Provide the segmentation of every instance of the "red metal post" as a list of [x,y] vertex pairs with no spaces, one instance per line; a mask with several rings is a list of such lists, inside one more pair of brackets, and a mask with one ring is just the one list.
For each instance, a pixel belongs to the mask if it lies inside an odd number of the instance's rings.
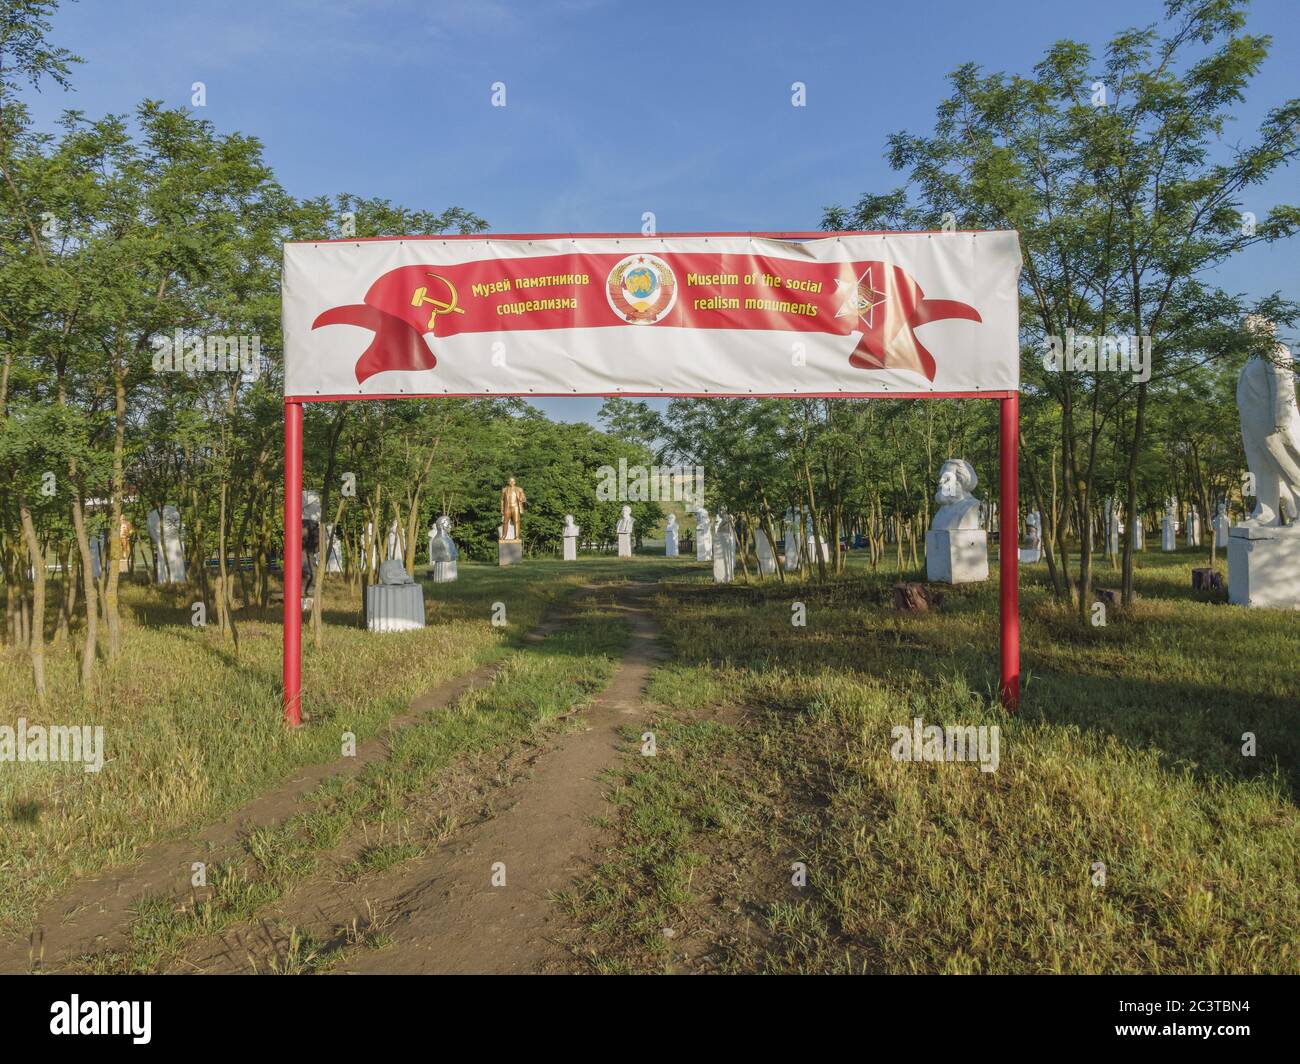
[[298,726],[301,722],[302,540],[302,436],[303,410],[301,402],[285,401],[285,464],[284,535],[283,689],[284,719],[289,726]]
[[1018,580],[1018,441],[1019,395],[1013,394],[1000,400],[1000,524],[999,550],[1000,570],[1000,650],[1001,668],[1000,691],[1002,702],[1008,710],[1014,711],[1018,705],[1020,690],[1020,630]]

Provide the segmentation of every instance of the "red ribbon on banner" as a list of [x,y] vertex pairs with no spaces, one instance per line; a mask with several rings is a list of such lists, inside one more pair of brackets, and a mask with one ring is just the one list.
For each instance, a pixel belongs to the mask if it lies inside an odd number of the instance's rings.
[[814,262],[745,254],[643,253],[624,255],[601,253],[482,260],[452,265],[401,266],[382,275],[369,288],[362,303],[331,308],[316,317],[312,328],[345,323],[373,330],[374,336],[354,368],[358,384],[379,372],[431,370],[438,362],[424,335],[441,338],[462,333],[594,327],[764,329],[835,334],[863,333],[848,362],[865,370],[910,370],[934,381],[935,359],[914,334],[921,324],[948,319],[982,320],[976,308],[958,301],[926,298],[917,282],[899,266],[884,262]]

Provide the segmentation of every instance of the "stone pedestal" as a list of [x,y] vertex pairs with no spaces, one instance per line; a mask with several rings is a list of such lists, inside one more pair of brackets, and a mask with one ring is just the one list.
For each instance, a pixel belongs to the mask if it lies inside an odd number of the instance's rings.
[[1162,526],[1162,550],[1166,552],[1171,552],[1177,550],[1177,531],[1178,527],[1177,523],[1166,519]]
[[618,557],[623,558],[632,558],[632,533],[618,533]]
[[1019,549],[1019,562],[1022,564],[1035,564],[1041,561],[1042,557],[1042,550],[1038,547],[1028,547]]
[[366,587],[366,610],[367,626],[370,630],[380,632],[396,632],[412,630],[425,627],[425,615],[422,585],[411,583],[393,585],[373,584]]
[[1185,533],[1186,539],[1186,545],[1190,547],[1197,547],[1201,546],[1201,525],[1199,515],[1194,509],[1189,515]]
[[1145,531],[1142,522],[1139,520],[1134,524],[1132,536],[1132,550],[1136,551],[1140,550],[1144,550],[1145,542]]
[[499,541],[499,566],[505,566],[522,563],[522,542],[518,540]]
[[457,561],[440,561],[434,563],[428,573],[434,583],[454,582],[457,578]]
[[1228,538],[1229,602],[1246,606],[1291,609],[1300,609],[1300,525],[1288,527],[1239,525],[1230,529]]
[[575,561],[577,557],[577,536],[563,536],[563,560],[568,561]]
[[931,530],[926,533],[926,555],[927,579],[931,582],[958,584],[983,581],[989,579],[987,532],[979,529]]
[[676,529],[667,529],[665,537],[665,557],[675,557],[679,556],[678,535]]

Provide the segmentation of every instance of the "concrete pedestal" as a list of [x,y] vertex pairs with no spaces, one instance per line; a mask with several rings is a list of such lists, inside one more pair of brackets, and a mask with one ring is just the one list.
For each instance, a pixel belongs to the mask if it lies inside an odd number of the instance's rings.
[[412,630],[425,627],[425,612],[422,586],[416,583],[391,585],[374,584],[366,587],[366,615],[368,630],[380,632],[396,632]]
[[927,579],[932,582],[955,584],[986,581],[989,577],[987,531],[978,530],[929,530],[926,535],[926,555]]
[[632,533],[618,533],[618,557],[623,558],[632,558]]
[[1287,527],[1238,525],[1230,529],[1228,538],[1229,602],[1246,606],[1288,609],[1300,609],[1300,525]]
[[577,536],[565,536],[563,539],[563,560],[568,561],[575,561],[577,557]]
[[1171,552],[1177,550],[1177,523],[1166,521],[1162,527],[1162,550],[1166,552]]
[[677,531],[671,530],[666,533],[665,540],[665,557],[677,557],[679,553]]
[[457,578],[457,561],[440,561],[433,564],[428,573],[434,583],[454,582]]
[[499,566],[505,566],[522,563],[522,541],[515,540],[513,541],[499,541]]
[[1019,549],[1019,562],[1022,564],[1035,564],[1041,561],[1042,557],[1042,552],[1041,548],[1035,547]]

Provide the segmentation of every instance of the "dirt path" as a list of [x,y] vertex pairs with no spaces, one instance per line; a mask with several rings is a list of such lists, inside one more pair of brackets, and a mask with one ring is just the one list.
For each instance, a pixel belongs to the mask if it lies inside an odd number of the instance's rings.
[[[299,799],[329,778],[356,776],[370,763],[387,756],[393,734],[431,712],[450,705],[472,688],[489,684],[501,662],[493,662],[436,686],[415,699],[405,713],[391,719],[380,734],[359,745],[354,757],[302,768],[285,781],[217,823],[181,839],[149,847],[136,862],[78,881],[75,887],[44,905],[29,939],[0,939],[0,973],[23,973],[34,970],[55,971],[70,960],[90,952],[117,948],[125,942],[134,906],[144,897],[172,892],[184,897],[190,886],[191,864],[199,854],[210,865],[237,851],[239,838],[250,829],[283,821],[299,810]],[[570,601],[554,607],[540,625],[523,638],[527,641],[540,639],[563,626],[572,615]]]
[[[232,931],[173,971],[250,972],[250,959],[283,951],[287,926],[332,948],[346,945],[346,927],[379,927],[391,945],[379,950],[350,949],[334,970],[340,973],[517,973],[533,972],[562,951],[550,940],[556,924],[550,893],[570,887],[587,867],[601,831],[595,819],[605,809],[602,776],[629,747],[623,732],[647,719],[642,695],[651,670],[663,656],[647,599],[655,585],[628,585],[615,590],[616,608],[625,618],[631,634],[625,655],[607,689],[580,712],[581,727],[491,769],[498,778],[510,778],[486,800],[490,810],[425,856],[355,884],[320,876],[298,889],[259,924]],[[493,865],[505,865],[505,886],[493,886]]]

